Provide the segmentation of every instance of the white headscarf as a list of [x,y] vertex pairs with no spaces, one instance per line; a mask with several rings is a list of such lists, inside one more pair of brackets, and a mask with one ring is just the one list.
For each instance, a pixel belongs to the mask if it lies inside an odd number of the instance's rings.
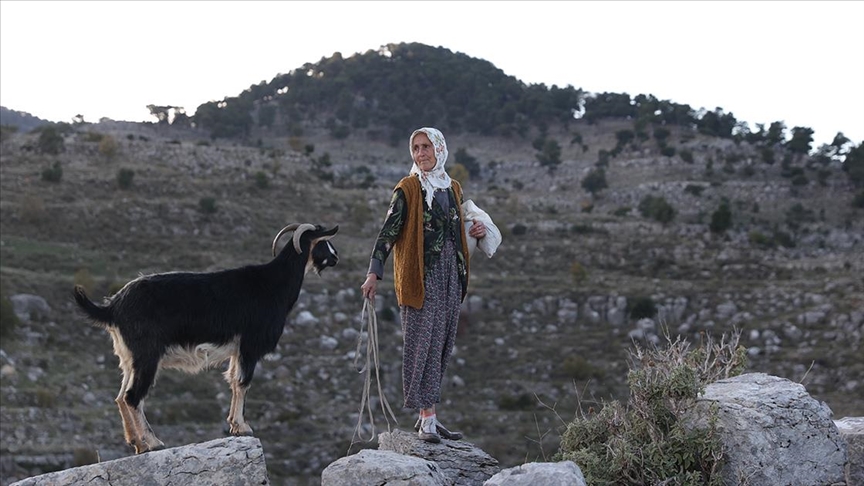
[[412,133],[409,142],[409,151],[413,157],[413,140],[418,133],[425,133],[430,140],[433,146],[436,159],[436,164],[431,171],[422,171],[414,161],[409,174],[417,175],[423,188],[426,193],[425,201],[428,208],[431,208],[435,190],[441,190],[448,189],[451,185],[451,179],[445,170],[444,166],[448,156],[448,152],[443,134],[439,130],[429,127],[425,127],[416,130]]

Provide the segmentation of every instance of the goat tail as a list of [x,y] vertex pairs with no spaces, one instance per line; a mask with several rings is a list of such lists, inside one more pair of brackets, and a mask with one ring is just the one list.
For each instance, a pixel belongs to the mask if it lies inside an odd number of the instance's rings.
[[110,308],[100,306],[94,303],[87,297],[85,289],[80,285],[76,285],[73,292],[74,298],[79,308],[91,319],[97,324],[107,327],[113,323],[113,314]]

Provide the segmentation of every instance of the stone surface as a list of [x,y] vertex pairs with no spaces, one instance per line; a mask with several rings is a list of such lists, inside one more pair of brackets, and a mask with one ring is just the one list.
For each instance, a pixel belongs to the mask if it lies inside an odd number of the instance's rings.
[[864,485],[864,417],[847,417],[834,421],[837,427],[841,437],[846,441],[847,449],[846,482],[848,486],[857,485]]
[[580,468],[573,461],[563,461],[556,463],[528,463],[515,467],[503,470],[482,484],[486,486],[534,486],[538,485],[549,486],[586,486],[585,480]]
[[463,440],[457,441],[442,439],[441,443],[437,444],[428,443],[419,439],[416,433],[395,429],[391,432],[384,432],[379,435],[379,449],[417,457],[436,463],[448,479],[450,485],[480,485],[501,470],[498,461],[482,450],[470,443]]
[[321,477],[321,486],[385,485],[400,486],[443,486],[451,484],[438,465],[432,462],[417,457],[404,455],[389,451],[365,449],[356,454],[341,458],[327,466],[323,471]]
[[30,322],[32,318],[40,319],[45,317],[50,313],[51,309],[46,300],[41,296],[30,294],[18,294],[8,297],[13,307],[13,311],[21,322]]
[[761,373],[750,373],[709,384],[698,400],[696,410],[702,415],[699,421],[704,421],[710,406],[717,405],[721,438],[727,451],[727,462],[722,472],[726,484],[747,484],[751,486],[806,485],[828,485],[843,482],[846,459],[846,447],[831,417],[832,413],[828,406],[812,398],[802,385],[789,380]]
[[167,449],[31,477],[14,483],[9,486],[60,486],[73,485],[106,486],[265,486],[270,484],[260,441],[253,437],[229,437],[202,443]]

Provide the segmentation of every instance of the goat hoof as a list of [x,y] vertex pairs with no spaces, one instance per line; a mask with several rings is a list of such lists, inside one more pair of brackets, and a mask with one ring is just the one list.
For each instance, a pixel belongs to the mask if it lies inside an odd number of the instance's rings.
[[244,424],[243,426],[232,426],[230,430],[230,434],[234,436],[253,436],[253,430],[249,426]]

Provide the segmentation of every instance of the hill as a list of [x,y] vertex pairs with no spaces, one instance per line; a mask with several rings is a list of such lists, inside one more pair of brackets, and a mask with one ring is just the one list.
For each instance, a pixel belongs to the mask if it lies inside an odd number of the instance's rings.
[[[792,143],[720,136],[690,124],[635,125],[639,118],[607,117],[527,123],[524,135],[445,129],[454,173],[462,180],[466,195],[491,214],[505,235],[496,257],[474,256],[472,279],[440,412],[447,421],[507,467],[554,453],[561,423],[600,401],[626,397],[627,349],[635,343],[650,346],[665,327],[692,340],[741,328],[751,361],[747,371],[760,371],[802,382],[813,396],[826,402],[838,417],[863,414],[859,404],[864,366],[861,339],[864,323],[864,218],[855,202],[861,191],[853,172],[834,158],[841,152],[854,163],[858,148],[843,144],[833,153],[802,154]],[[54,126],[30,133],[4,131],[0,148],[0,274],[4,297],[30,293],[44,298],[51,310],[30,313],[18,322],[2,314],[0,441],[2,482],[86,461],[97,453],[103,459],[129,454],[113,402],[120,380],[107,335],[76,316],[69,296],[74,282],[88,286],[93,296],[107,295],[139,273],[179,270],[206,271],[268,260],[272,238],[287,222],[339,223],[340,264],[319,277],[309,276],[277,352],[261,364],[249,393],[246,416],[267,450],[272,480],[314,485],[324,466],[347,453],[363,384],[353,365],[361,304],[359,289],[393,186],[411,167],[405,143],[416,123],[406,122],[394,147],[384,123],[335,133],[326,116],[298,119],[293,130],[250,124],[248,133],[214,137],[212,127],[190,124],[104,122]],[[218,371],[192,376],[163,372],[146,405],[153,428],[169,446],[221,437],[231,395]],[[401,401],[400,330],[389,265],[377,302],[381,326],[382,378],[389,402],[398,408]],[[413,425],[413,413],[399,412],[400,429]]]

